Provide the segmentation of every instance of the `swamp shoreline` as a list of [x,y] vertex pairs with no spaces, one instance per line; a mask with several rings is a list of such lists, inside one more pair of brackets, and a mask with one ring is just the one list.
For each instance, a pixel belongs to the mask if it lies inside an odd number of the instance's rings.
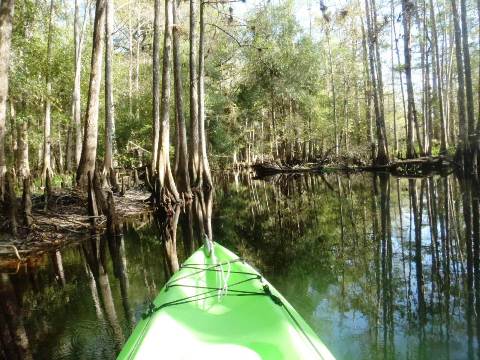
[[[13,237],[5,230],[0,243],[0,267],[10,268],[19,262],[23,262],[47,252],[57,250],[71,243],[82,241],[93,231],[97,234],[103,233],[107,228],[107,216],[101,213],[96,216],[89,215],[89,205],[88,192],[72,189],[55,189],[51,192],[48,208],[44,207],[44,196],[38,196],[32,200],[32,223],[30,227],[18,226],[17,235]],[[303,173],[325,174],[337,172],[342,173],[371,172],[386,171],[396,176],[403,177],[423,177],[437,174],[446,175],[454,172],[457,168],[453,158],[445,156],[425,157],[409,160],[397,160],[386,166],[373,166],[355,162],[350,159],[339,159],[335,162],[325,160],[320,162],[288,165],[272,162],[264,162],[248,165],[236,166],[237,170],[252,171],[257,178],[267,178],[280,174],[291,175]],[[123,190],[119,193],[112,193],[113,197],[115,223],[121,223],[147,215],[155,211],[155,207],[151,201],[151,194],[140,182],[137,174],[135,181],[136,186],[128,190]],[[6,210],[0,217],[0,223],[5,227],[8,222]],[[16,199],[19,204],[22,199]]]

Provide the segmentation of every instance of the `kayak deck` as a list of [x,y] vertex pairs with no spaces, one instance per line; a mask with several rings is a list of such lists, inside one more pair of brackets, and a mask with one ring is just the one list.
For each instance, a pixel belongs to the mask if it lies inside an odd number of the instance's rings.
[[185,359],[334,359],[331,354],[314,332],[301,317],[273,286],[266,281],[256,270],[221,245],[214,243],[212,255],[206,257],[203,247],[194,253],[171,278],[160,292],[147,312],[140,321],[119,355],[118,359],[146,359],[150,358]]

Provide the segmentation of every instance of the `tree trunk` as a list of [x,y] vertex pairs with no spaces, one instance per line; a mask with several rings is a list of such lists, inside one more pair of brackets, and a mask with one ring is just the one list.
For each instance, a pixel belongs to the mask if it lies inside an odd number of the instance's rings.
[[95,167],[98,131],[98,116],[102,63],[105,13],[105,0],[96,0],[96,8],[94,26],[90,77],[88,98],[87,103],[87,110],[84,128],[84,136],[80,161],[76,176],[77,186],[86,187],[88,180],[88,173],[93,174]]
[[165,189],[169,191],[175,202],[179,202],[180,198],[173,177],[171,169],[169,152],[170,146],[170,133],[169,114],[170,92],[170,73],[171,63],[172,41],[172,2],[175,0],[165,0],[165,22],[164,37],[163,58],[162,81],[160,108],[160,139],[158,159],[158,175],[161,189]]
[[87,9],[85,11],[82,28],[80,25],[80,16],[78,0],[75,0],[74,30],[75,51],[74,55],[75,73],[74,78],[73,101],[73,121],[75,142],[74,140],[75,148],[75,163],[77,167],[79,163],[81,155],[82,147],[81,111],[81,74],[82,62],[81,64],[83,45],[84,31],[86,23],[86,19]]
[[432,62],[434,78],[433,79],[433,97],[435,102],[439,102],[437,106],[440,123],[440,153],[446,154],[448,145],[445,119],[443,105],[443,90],[440,66],[440,61],[436,20],[435,9],[433,4],[433,0],[429,0],[430,10],[430,17],[432,37],[432,45],[433,49]]
[[160,131],[160,76],[159,71],[160,65],[160,47],[161,5],[160,0],[155,0],[154,7],[154,27],[153,50],[153,76],[152,93],[153,99],[153,134],[151,174],[155,175],[158,171],[158,154]]
[[[473,89],[472,78],[468,32],[467,15],[466,0],[460,0],[461,12],[462,37],[463,49],[463,54],[465,77],[466,108],[467,110],[467,122],[466,129],[467,127],[466,141],[467,141],[465,145],[469,151],[474,150],[476,141],[475,140],[475,123],[474,106]],[[465,157],[468,166],[472,166],[473,153],[468,153]]]
[[383,111],[381,108],[383,104],[378,87],[379,87],[379,83],[377,79],[378,71],[375,70],[376,61],[375,60],[375,46],[378,46],[375,39],[374,29],[369,8],[368,0],[365,1],[367,24],[368,51],[370,67],[371,79],[374,102],[374,108],[376,121],[377,145],[377,154],[374,160],[376,165],[386,165],[389,161],[388,149],[386,139],[384,120],[382,115]]
[[177,126],[177,141],[176,154],[178,166],[176,173],[176,178],[179,192],[184,193],[186,197],[191,197],[190,182],[188,166],[187,140],[183,101],[183,90],[181,69],[180,36],[179,19],[178,14],[179,0],[173,0],[173,56],[174,78],[175,103]]
[[[425,141],[426,129],[426,122],[427,124],[426,115],[427,117],[426,105],[427,101],[426,100],[427,85],[425,81],[426,67],[425,61],[426,57],[426,44],[425,39],[424,28],[422,29],[421,21],[418,9],[416,8],[420,6],[420,2],[417,6],[409,2],[409,5],[414,13],[417,26],[417,31],[419,35],[420,64],[421,72],[421,113],[423,122],[421,128],[419,122],[419,117],[415,115],[414,119],[416,132],[416,137],[421,155],[424,156],[426,151],[427,145]],[[423,132],[422,134],[421,129]]]
[[[405,104],[405,94],[403,80],[403,73],[401,69],[400,68],[399,73],[400,86],[402,102],[403,116],[404,122],[405,140],[409,139],[408,138],[408,127],[407,114],[407,110]],[[395,35],[395,49],[397,62],[397,66],[401,64],[400,58],[400,54],[398,44],[398,39],[396,36],[396,32]],[[395,29],[394,27],[394,31],[396,31]]]
[[[477,117],[476,134],[476,146],[475,150],[476,154],[476,159],[477,171],[480,174],[478,167],[480,163],[480,61],[478,70],[479,76],[478,75],[477,91],[479,95],[477,100],[478,102],[478,109],[479,109]],[[477,0],[477,19],[479,19],[479,25],[477,29],[478,35],[478,45],[480,48],[480,0]]]
[[196,183],[199,175],[198,173],[199,163],[199,150],[198,103],[198,94],[197,83],[198,85],[197,70],[196,24],[197,18],[197,4],[196,0],[190,0],[190,32],[189,36],[190,40],[189,57],[189,67],[190,71],[189,75],[190,87],[190,124],[189,157],[189,165],[190,179],[192,184]]
[[128,10],[129,14],[128,19],[128,42],[129,46],[128,50],[129,54],[129,58],[128,79],[128,91],[129,113],[129,118],[131,119],[133,115],[133,105],[132,100],[133,86],[132,82],[133,76],[133,45],[132,22],[132,15],[130,6],[131,2],[128,2]]
[[[372,29],[375,33],[374,39],[375,59],[376,63],[375,70],[376,68],[378,86],[377,86],[379,98],[380,105],[381,121],[380,126],[383,133],[382,135],[386,144],[386,132],[385,123],[384,100],[384,90],[382,70],[382,63],[381,59],[379,41],[378,39],[380,31],[377,27],[377,6],[375,0],[371,0],[371,9],[373,17],[372,20]],[[386,145],[387,151],[388,153],[388,145]],[[378,128],[377,130],[377,136],[378,134]]]
[[108,180],[110,173],[113,169],[114,136],[115,132],[114,109],[113,87],[112,80],[112,56],[113,52],[112,29],[114,16],[113,1],[111,0],[106,0],[105,34],[105,135],[104,142],[105,146],[104,169],[104,173]]
[[66,172],[69,173],[71,172],[73,167],[74,157],[73,149],[74,143],[73,138],[74,126],[72,126],[73,122],[73,102],[72,105],[72,124],[70,124],[67,128],[67,137],[65,147],[66,156],[65,154],[66,165],[65,163],[66,168]]
[[16,155],[18,147],[17,141],[16,126],[15,124],[16,120],[16,116],[14,103],[13,99],[8,100],[10,110],[8,115],[10,124],[10,152],[12,156],[12,160],[13,166],[15,166],[16,160]]
[[207,141],[205,127],[205,68],[204,63],[205,33],[205,28],[204,7],[205,3],[201,0],[200,11],[199,58],[198,98],[199,104],[199,108],[198,112],[199,118],[199,143],[200,157],[199,168],[202,169],[198,173],[200,179],[199,184],[203,184],[207,189],[211,189],[213,186],[207,154]]
[[394,56],[395,26],[395,8],[393,0],[392,0],[390,5],[391,5],[391,38],[390,44],[391,70],[392,92],[392,100],[393,120],[394,142],[394,150],[395,156],[398,156],[399,150],[398,145],[399,145],[398,141],[397,130],[397,111],[396,107],[395,84],[395,75]]
[[20,180],[30,176],[29,159],[28,131],[28,124],[25,120],[18,124],[17,134],[18,132],[18,145],[16,161],[17,176]]
[[463,160],[468,144],[467,132],[465,114],[465,79],[463,65],[462,48],[461,31],[460,27],[458,9],[457,10],[456,0],[451,0],[451,4],[453,17],[454,27],[455,49],[456,60],[457,66],[458,88],[457,94],[458,110],[459,137],[457,147],[457,155],[461,156],[463,163]]
[[334,78],[333,63],[331,47],[329,30],[328,29],[326,34],[327,40],[328,56],[329,68],[330,82],[332,101],[332,112],[334,124],[334,129],[335,151],[335,155],[338,156],[340,148],[338,132],[338,121],[336,107],[336,92]]
[[135,117],[138,121],[140,114],[140,108],[138,99],[139,97],[139,92],[140,88],[139,87],[140,65],[140,45],[141,41],[140,34],[140,23],[139,12],[137,8],[136,15],[137,26],[136,29],[136,39],[135,62],[134,84],[135,88]]
[[376,151],[376,145],[373,138],[373,128],[371,110],[371,97],[372,93],[371,88],[371,84],[369,70],[369,64],[367,44],[367,37],[365,32],[365,28],[364,23],[362,18],[362,41],[363,59],[364,81],[365,111],[365,115],[367,126],[367,133],[370,145],[371,156],[372,162],[375,157]]
[[407,88],[407,116],[408,120],[407,127],[407,158],[414,158],[416,154],[414,147],[414,133],[413,131],[416,115],[412,78],[411,57],[411,42],[410,29],[412,6],[415,6],[407,0],[402,0],[403,23],[404,33],[404,47],[405,69]]
[[51,96],[50,65],[52,38],[53,3],[53,0],[51,0],[50,5],[50,14],[48,31],[47,50],[47,59],[46,82],[45,109],[44,128],[43,151],[43,158],[42,181],[44,183],[46,183],[46,177],[50,176],[52,175],[51,158],[51,102],[50,98]]
[[7,171],[5,153],[5,142],[6,122],[8,87],[8,77],[10,57],[10,51],[13,15],[14,9],[14,0],[2,0],[0,3],[0,200],[3,200],[5,176]]

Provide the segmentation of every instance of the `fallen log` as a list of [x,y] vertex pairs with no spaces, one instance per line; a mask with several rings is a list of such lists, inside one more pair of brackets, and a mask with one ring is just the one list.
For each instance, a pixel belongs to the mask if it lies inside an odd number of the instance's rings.
[[282,173],[295,173],[316,172],[320,172],[324,169],[322,165],[309,163],[301,165],[296,165],[292,166],[275,163],[258,163],[251,166],[252,169],[256,172],[257,176],[262,177]]

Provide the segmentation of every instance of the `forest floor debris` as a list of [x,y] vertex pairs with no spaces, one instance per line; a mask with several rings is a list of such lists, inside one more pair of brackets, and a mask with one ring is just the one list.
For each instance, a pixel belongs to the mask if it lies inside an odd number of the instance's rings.
[[[56,249],[73,242],[88,238],[93,230],[100,233],[104,231],[106,227],[107,219],[105,215],[100,215],[96,217],[89,216],[87,210],[87,198],[86,193],[73,189],[58,189],[53,192],[47,209],[45,209],[43,195],[32,198],[32,211],[33,223],[31,227],[18,226],[18,236],[14,237],[5,232],[0,237],[0,243],[5,246],[0,247],[0,262],[18,257],[16,250],[22,259],[32,255]],[[150,193],[140,190],[131,189],[125,192],[122,196],[114,195],[116,214],[119,221],[128,221],[152,211],[149,202]],[[92,228],[92,220],[95,220],[95,226]],[[3,223],[5,220],[0,218]]]
[[320,173],[326,173],[336,171],[348,172],[371,171],[388,171],[397,176],[405,176],[410,177],[423,176],[435,173],[440,173],[452,171],[456,168],[456,164],[453,158],[446,156],[432,156],[428,157],[421,157],[413,159],[398,159],[387,165],[379,166],[369,164],[356,158],[352,159],[344,157],[338,158],[334,161],[330,159],[323,159],[317,162],[298,163],[290,164],[284,164],[277,162],[262,162],[251,165],[251,167],[259,178],[277,174],[286,173],[303,173],[307,172]]

